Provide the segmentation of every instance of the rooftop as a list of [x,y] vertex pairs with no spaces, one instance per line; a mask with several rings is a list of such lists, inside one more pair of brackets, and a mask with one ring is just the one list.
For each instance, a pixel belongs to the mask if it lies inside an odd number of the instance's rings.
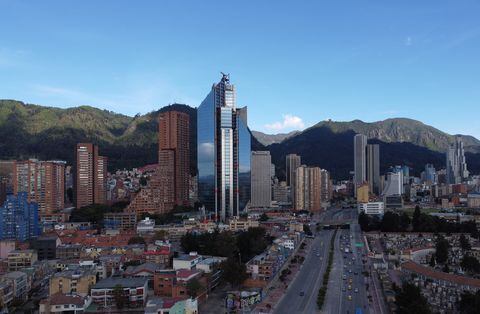
[[131,278],[111,277],[109,277],[98,282],[91,288],[94,289],[108,289],[113,288],[118,285],[120,285],[124,288],[135,288],[139,287],[144,286],[147,284],[148,279],[144,278],[135,277]]
[[60,305],[72,304],[76,305],[80,307],[84,305],[84,301],[83,297],[76,295],[67,295],[59,293],[52,295],[49,298],[45,299],[40,302],[41,304]]
[[446,273],[432,269],[432,268],[421,265],[411,261],[407,261],[401,265],[402,268],[425,276],[436,280],[440,280],[454,283],[458,285],[468,286],[478,288],[480,288],[480,279],[476,279],[463,276]]

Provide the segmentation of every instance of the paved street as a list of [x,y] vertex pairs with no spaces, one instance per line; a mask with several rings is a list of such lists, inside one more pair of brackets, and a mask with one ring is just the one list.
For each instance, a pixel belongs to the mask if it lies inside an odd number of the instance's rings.
[[[358,224],[352,222],[350,230],[339,230],[336,237],[335,246],[334,263],[332,269],[323,312],[328,313],[355,313],[356,309],[360,309],[365,313],[369,313],[368,303],[365,279],[362,273],[363,271],[362,256],[364,247],[359,245],[362,243],[360,230]],[[348,254],[344,251],[348,248]]]
[[[314,313],[318,312],[316,303],[318,291],[322,283],[323,277],[326,267],[328,255],[328,247],[334,232],[333,230],[322,230],[314,240],[313,243],[300,272],[295,279],[289,286],[283,298],[275,308],[274,313],[282,314],[283,313]],[[339,222],[348,222],[355,218],[354,212],[350,209],[343,210],[339,209],[332,209],[323,214],[320,221],[327,221],[332,223]],[[318,257],[315,248],[320,256]]]
[[[333,234],[333,230],[324,230],[315,238],[312,244],[311,249],[306,258],[300,272],[295,279],[289,286],[283,298],[277,306],[274,312],[279,314],[286,313],[315,313],[317,307],[316,302],[318,290],[321,284],[326,265],[326,261],[328,256],[328,250],[324,249],[328,246],[330,239]],[[317,256],[313,249],[317,249],[321,257],[317,257]],[[302,291],[304,295],[300,295]]]

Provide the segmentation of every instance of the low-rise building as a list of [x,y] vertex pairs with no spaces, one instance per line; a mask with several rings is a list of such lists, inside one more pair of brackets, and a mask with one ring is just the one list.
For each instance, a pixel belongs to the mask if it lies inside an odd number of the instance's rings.
[[[161,270],[156,272],[154,276],[154,292],[156,296],[174,297],[187,298],[188,296],[187,286],[190,281],[194,279],[200,280],[202,276],[203,272],[198,270],[179,269],[181,270]],[[204,288],[206,289],[207,284],[205,282]]]
[[257,227],[259,227],[259,223],[258,220],[246,219],[231,219],[229,222],[229,226],[230,230],[234,232],[241,231],[246,231],[250,228]]
[[50,295],[58,293],[65,294],[77,294],[82,296],[86,296],[90,293],[90,289],[96,282],[96,274],[93,270],[89,269],[78,268],[74,270],[65,270],[61,272],[55,274],[50,280],[50,287],[49,285]]
[[471,208],[480,208],[480,193],[469,193],[467,197],[467,206]]
[[83,247],[83,246],[79,244],[66,244],[64,245],[59,245],[56,249],[56,258],[60,260],[80,259]]
[[104,220],[105,228],[110,229],[117,229],[124,230],[135,229],[137,221],[137,216],[135,212],[115,212],[113,213],[105,213]]
[[15,271],[20,270],[23,268],[31,267],[38,260],[37,255],[37,253],[33,250],[14,250],[9,253],[7,258],[8,262],[8,270],[11,271]]
[[52,295],[46,299],[42,300],[39,305],[39,313],[41,314],[62,313],[66,314],[77,313],[83,313],[88,306],[89,306],[91,302],[91,298],[89,296],[85,297],[78,295],[70,295],[58,293]]
[[36,241],[33,241],[33,248],[37,251],[38,259],[39,260],[47,260],[56,259],[56,249],[58,245],[60,245],[61,242],[57,236],[41,236],[38,238],[34,240]]
[[188,299],[177,298],[173,298],[155,297],[149,299],[146,305],[145,310],[145,314],[162,314],[171,313],[194,314],[198,314],[198,303],[196,299],[186,298]]
[[2,281],[0,281],[0,304],[8,307],[9,303],[10,304],[14,297],[13,288],[13,284],[10,280],[2,279]]
[[190,254],[186,255],[188,254],[180,255],[179,257],[173,258],[173,269],[176,270],[182,269],[186,269],[190,270],[195,268],[198,263],[202,260],[202,257],[195,252],[190,252]]
[[138,234],[142,234],[154,232],[155,226],[155,220],[153,220],[148,217],[146,217],[146,218],[138,222],[137,227],[137,232]]
[[173,256],[172,252],[168,249],[166,248],[162,248],[158,250],[149,250],[144,252],[143,254],[146,262],[158,264],[165,268],[170,266],[170,260],[171,256]]
[[384,213],[385,207],[383,202],[369,202],[365,203],[359,203],[358,206],[358,213],[362,212],[368,215],[383,215]]
[[95,304],[108,307],[115,306],[115,289],[121,288],[124,296],[127,301],[129,307],[144,307],[147,299],[148,285],[148,281],[146,278],[136,277],[132,278],[110,277],[97,282],[92,288],[91,293],[92,299]]
[[11,283],[12,290],[13,294],[13,298],[19,300],[26,300],[29,291],[28,290],[28,281],[27,274],[23,272],[19,271],[13,271],[4,275],[3,278]]

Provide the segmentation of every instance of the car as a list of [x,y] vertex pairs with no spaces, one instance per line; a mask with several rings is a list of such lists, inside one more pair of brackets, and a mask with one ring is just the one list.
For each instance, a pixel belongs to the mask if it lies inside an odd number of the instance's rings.
[[358,275],[358,272],[356,271],[355,270],[354,275]]
[[350,295],[349,294],[347,298],[350,302],[352,300],[352,296]]
[[315,255],[318,257],[320,257],[320,254],[318,253]]
[[359,291],[358,288],[355,288],[354,291],[356,293],[360,292]]
[[299,295],[302,296],[306,295],[305,294],[305,292],[304,291],[300,291]]
[[348,290],[352,290],[352,286],[350,285],[348,285]]
[[342,287],[342,292],[346,292],[346,288],[344,287]]
[[349,273],[352,273],[352,271],[353,270],[349,269]]
[[346,280],[347,279],[346,275],[343,275],[343,280]]

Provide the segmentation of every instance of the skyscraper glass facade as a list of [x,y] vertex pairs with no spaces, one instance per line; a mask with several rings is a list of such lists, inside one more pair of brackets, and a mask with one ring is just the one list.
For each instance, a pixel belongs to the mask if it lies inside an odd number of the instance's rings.
[[228,75],[223,75],[221,81],[213,86],[211,91],[199,107],[197,115],[198,175],[199,200],[205,207],[207,211],[215,212],[216,216],[223,221],[227,218],[233,216],[238,216],[240,212],[244,210],[250,199],[250,168],[251,136],[246,123],[246,108],[236,108],[236,100],[235,87],[230,82]]

